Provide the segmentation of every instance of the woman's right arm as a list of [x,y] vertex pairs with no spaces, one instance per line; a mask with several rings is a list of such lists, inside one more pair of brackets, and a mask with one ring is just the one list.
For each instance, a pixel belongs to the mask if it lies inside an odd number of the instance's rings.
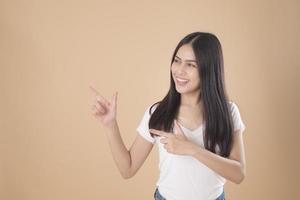
[[133,177],[143,164],[146,159],[151,151],[154,145],[146,140],[138,134],[129,150],[128,151],[121,137],[121,136],[117,121],[114,121],[107,129],[106,135],[109,141],[110,148],[115,162],[123,178],[127,179]]
[[111,101],[106,100],[97,90],[90,86],[91,90],[96,94],[95,102],[93,106],[93,114],[101,123],[106,129],[106,135],[109,141],[110,148],[115,162],[123,178],[129,178],[135,175],[138,170],[142,165],[148,156],[150,152],[153,147],[152,143],[147,141],[138,134],[129,151],[124,144],[120,132],[116,118],[117,112],[117,94],[116,92]]

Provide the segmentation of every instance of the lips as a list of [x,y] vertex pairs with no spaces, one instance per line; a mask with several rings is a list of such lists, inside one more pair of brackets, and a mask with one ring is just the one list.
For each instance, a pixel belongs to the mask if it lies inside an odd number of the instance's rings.
[[190,80],[180,78],[178,77],[176,77],[176,80],[181,83],[186,83]]
[[182,79],[177,77],[175,78],[176,82],[176,85],[184,87],[182,86],[184,86],[190,81],[186,79]]

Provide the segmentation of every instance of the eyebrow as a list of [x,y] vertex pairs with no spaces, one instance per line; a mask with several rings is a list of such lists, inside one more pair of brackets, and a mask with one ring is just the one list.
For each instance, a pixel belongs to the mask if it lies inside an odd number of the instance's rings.
[[[194,60],[187,60],[185,61],[192,62],[197,62]],[[175,57],[179,58],[181,61],[181,58],[176,55]]]

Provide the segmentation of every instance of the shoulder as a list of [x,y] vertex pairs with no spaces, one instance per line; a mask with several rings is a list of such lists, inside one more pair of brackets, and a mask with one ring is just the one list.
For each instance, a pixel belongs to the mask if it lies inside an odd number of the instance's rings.
[[229,107],[231,111],[231,112],[235,112],[239,111],[238,105],[234,102],[232,101],[228,101]]
[[231,112],[232,118],[233,116],[234,130],[239,129],[240,129],[242,133],[245,129],[246,128],[241,116],[238,105],[234,102],[233,101],[229,101]]
[[231,101],[229,101],[230,112],[234,119],[235,120],[237,120],[242,117],[240,115],[240,110],[238,106],[235,102]]
[[144,116],[145,120],[147,117],[149,120],[150,117],[156,109],[157,107],[157,103],[152,104],[148,105],[144,111]]
[[152,115],[154,111],[155,111],[158,106],[159,102],[155,102],[157,103],[154,103],[148,106],[146,112],[150,115]]

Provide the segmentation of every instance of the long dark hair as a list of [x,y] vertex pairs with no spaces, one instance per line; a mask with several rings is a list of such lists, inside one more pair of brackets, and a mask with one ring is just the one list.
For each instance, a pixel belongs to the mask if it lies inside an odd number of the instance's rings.
[[[185,36],[178,44],[172,56],[171,66],[179,48],[184,45],[189,44],[192,48],[196,59],[201,85],[199,99],[203,99],[203,120],[205,123],[204,135],[204,148],[216,154],[216,148],[220,148],[218,154],[224,157],[228,157],[232,148],[233,122],[229,103],[225,89],[223,59],[222,48],[218,39],[214,34],[205,32],[194,32]],[[181,94],[176,91],[174,79],[173,80],[171,69],[170,72],[170,88],[166,96],[160,101],[153,104],[150,108],[149,113],[151,116],[149,122],[149,128],[157,129],[169,132],[171,131],[174,125],[174,120],[178,117],[180,102],[180,96]],[[158,104],[154,112],[151,114],[151,108],[157,104]],[[151,137],[156,137],[152,134],[151,132]]]

